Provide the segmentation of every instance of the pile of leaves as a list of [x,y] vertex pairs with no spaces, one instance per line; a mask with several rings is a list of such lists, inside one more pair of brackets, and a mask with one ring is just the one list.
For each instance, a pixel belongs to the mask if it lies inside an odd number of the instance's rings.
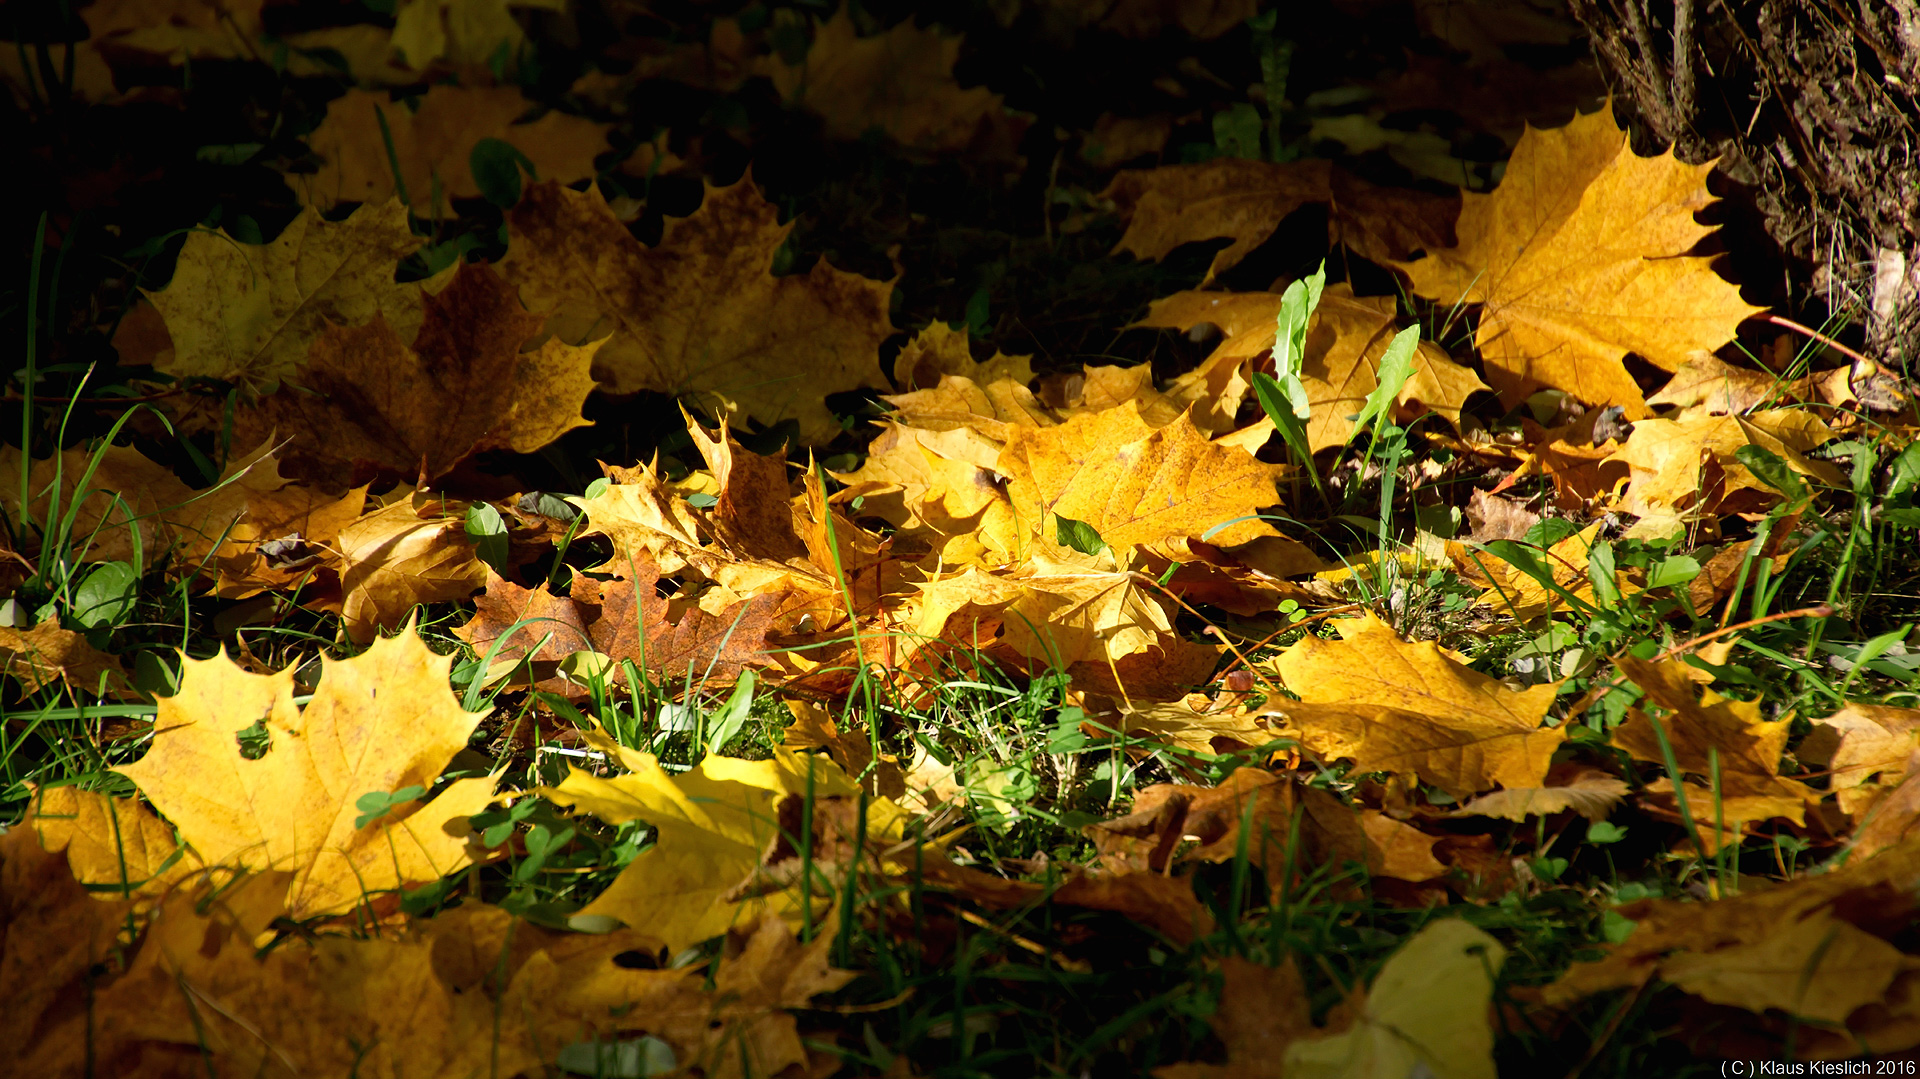
[[[1718,1068],[1718,1057],[1828,1061],[1920,1045],[1920,721],[1907,642],[1920,457],[1905,383],[1845,342],[1849,317],[1772,293],[1711,168],[1636,146],[1601,100],[1570,24],[1548,4],[1339,4],[1295,24],[1252,3],[956,4],[933,24],[884,7],[391,0],[337,6],[104,0],[17,23],[1,62],[16,131],[51,185],[26,215],[10,315],[26,342],[1,455],[0,971],[18,1003],[0,1019],[0,1050],[20,1074],[1390,1076]],[[1320,45],[1350,33],[1389,60],[1366,82]]]

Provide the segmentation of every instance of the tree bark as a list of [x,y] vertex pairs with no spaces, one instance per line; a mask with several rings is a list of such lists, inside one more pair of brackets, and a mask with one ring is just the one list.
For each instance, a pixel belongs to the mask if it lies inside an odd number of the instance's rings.
[[1569,0],[1573,12],[1589,30],[1596,54],[1615,87],[1616,102],[1693,164],[1716,158],[1728,177],[1750,188],[1768,231],[1795,270],[1796,283],[1833,316],[1862,328],[1866,352],[1902,370],[1920,353],[1920,17],[1920,0]]

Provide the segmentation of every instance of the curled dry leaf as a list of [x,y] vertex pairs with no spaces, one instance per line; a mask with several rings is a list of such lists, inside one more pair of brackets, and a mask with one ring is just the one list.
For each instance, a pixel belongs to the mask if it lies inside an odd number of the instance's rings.
[[95,649],[82,634],[61,627],[58,615],[51,615],[29,630],[0,625],[0,672],[17,680],[23,693],[32,694],[49,685],[60,684],[71,690],[113,698],[133,696],[130,677],[118,657]]
[[605,151],[608,125],[550,110],[533,122],[517,122],[535,106],[516,86],[481,87],[432,85],[414,110],[383,91],[352,90],[329,104],[325,118],[307,139],[323,163],[317,172],[301,177],[297,186],[306,202],[324,211],[341,202],[383,204],[397,196],[392,162],[397,161],[410,209],[424,217],[448,212],[448,200],[478,198],[483,194],[471,171],[470,156],[477,142],[488,138],[506,141],[533,163],[534,174],[544,180],[567,184],[594,176],[593,158]]
[[1632,420],[1648,414],[1641,390],[1622,362],[1630,352],[1672,372],[1697,350],[1714,351],[1733,337],[1736,326],[1759,309],[1741,300],[1738,288],[1715,275],[1707,258],[1685,255],[1713,228],[1696,223],[1693,215],[1713,202],[1704,180],[1713,165],[1686,166],[1671,153],[1642,159],[1604,108],[1553,131],[1529,128],[1516,147],[1500,186],[1489,195],[1466,191],[1457,227],[1459,245],[1400,266],[1409,273],[1414,292],[1445,304],[1463,302],[1483,305],[1476,339],[1495,390],[1509,409],[1539,388],[1561,389],[1588,404],[1621,406]]
[[279,433],[289,439],[290,470],[315,481],[344,475],[368,480],[377,475],[437,479],[474,452],[498,448],[529,454],[587,422],[579,413],[594,384],[589,368],[600,341],[576,348],[552,339],[527,352],[521,347],[542,329],[543,316],[525,311],[510,286],[488,267],[461,265],[443,290],[425,298],[422,322],[412,339],[403,339],[379,313],[364,325],[330,327],[315,340],[296,377],[300,390],[284,389],[238,415],[235,429],[248,439]]
[[1590,821],[1603,821],[1628,793],[1629,787],[1624,781],[1601,772],[1583,769],[1574,775],[1563,777],[1563,782],[1535,788],[1519,788],[1495,791],[1477,797],[1451,812],[1450,816],[1486,816],[1518,821],[1531,816],[1545,816],[1570,810],[1579,813]]
[[595,359],[595,374],[610,393],[654,391],[691,395],[739,423],[797,421],[801,442],[824,442],[842,429],[822,399],[839,391],[882,388],[878,346],[892,332],[887,313],[891,285],[837,270],[822,259],[808,273],[777,277],[770,272],[774,254],[790,231],[748,178],[726,188],[711,187],[694,216],[669,221],[658,247],[645,248],[619,223],[597,190],[574,192],[554,183],[534,184],[507,217],[513,251],[501,268],[531,306],[558,312],[550,325],[569,343],[608,337]]
[[[474,861],[465,820],[493,799],[491,778],[458,779],[436,791],[431,802],[409,802],[360,827],[361,795],[431,787],[454,754],[463,749],[480,716],[464,711],[446,682],[453,658],[434,655],[411,629],[398,637],[376,641],[365,653],[347,660],[324,659],[313,697],[303,710],[294,703],[293,667],[268,675],[247,674],[227,657],[184,661],[178,694],[161,699],[151,748],[141,760],[120,768],[208,865],[291,872],[284,898],[290,916],[298,918],[347,911],[381,893],[436,880]],[[237,735],[257,721],[269,746],[256,760],[245,757]]]
[[361,644],[373,640],[379,630],[405,625],[418,604],[464,600],[486,584],[487,566],[478,558],[460,517],[445,504],[430,498],[399,497],[384,507],[370,511],[342,530],[337,540],[342,622],[349,638]]
[[1544,684],[1517,691],[1466,666],[1430,642],[1406,642],[1385,623],[1370,614],[1337,623],[1343,639],[1334,643],[1308,635],[1272,661],[1285,686],[1301,697],[1301,703],[1279,702],[1270,707],[1288,719],[1286,732],[1323,757],[1351,757],[1357,770],[1416,775],[1461,799],[1496,786],[1517,789],[1542,787],[1553,753],[1566,738],[1564,729],[1542,727],[1557,687]]

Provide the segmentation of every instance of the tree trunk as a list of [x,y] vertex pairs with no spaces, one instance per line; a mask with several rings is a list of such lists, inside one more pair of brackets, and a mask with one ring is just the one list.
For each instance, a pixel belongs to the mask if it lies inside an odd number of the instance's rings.
[[1637,114],[1651,134],[1674,144],[1681,159],[1696,163],[1716,157],[1727,176],[1751,189],[1769,233],[1829,314],[1865,328],[1865,351],[1902,371],[1920,350],[1920,85],[1920,0],[1570,0],[1572,11],[1587,26],[1600,62],[1614,84],[1617,102]]

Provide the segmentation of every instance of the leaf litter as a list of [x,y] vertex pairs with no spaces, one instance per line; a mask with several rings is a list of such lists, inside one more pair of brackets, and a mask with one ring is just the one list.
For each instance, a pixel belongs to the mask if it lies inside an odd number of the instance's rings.
[[[295,30],[254,5],[95,3],[62,93],[112,111],[204,92],[140,80],[219,62],[330,88],[289,134],[199,150],[274,178],[275,213],[194,218],[106,318],[111,394],[141,408],[75,438],[28,407],[25,444],[0,449],[9,830],[0,840],[0,969],[17,992],[0,1044],[22,1073],[914,1075],[1073,1071],[1093,1058],[1164,1076],[1484,1075],[1543,1066],[1567,1038],[1636,1062],[1732,1053],[1822,1059],[1910,1050],[1920,1033],[1913,936],[1920,721],[1901,614],[1869,610],[1886,545],[1919,524],[1911,415],[1863,407],[1856,359],[1756,333],[1743,267],[1713,258],[1711,165],[1637,153],[1609,110],[1526,118],[1497,185],[1446,192],[1278,144],[1297,104],[1216,100],[1209,122],[1089,113],[1045,183],[1047,247],[1086,258],[1061,282],[1011,229],[995,270],[940,277],[981,228],[940,229],[859,184],[963,165],[1018,185],[1037,175],[1034,104],[972,44],[1019,25],[1081,41],[1233,42],[1271,91],[1288,80],[1274,16],[1237,4],[1016,5],[970,30],[784,7],[601,32],[558,3],[405,0],[384,20]],[[665,85],[706,102],[665,138],[629,113]],[[1482,79],[1500,45],[1426,19]],[[1165,79],[1224,88],[1194,52]],[[22,101],[53,100],[18,64],[3,73]]]

